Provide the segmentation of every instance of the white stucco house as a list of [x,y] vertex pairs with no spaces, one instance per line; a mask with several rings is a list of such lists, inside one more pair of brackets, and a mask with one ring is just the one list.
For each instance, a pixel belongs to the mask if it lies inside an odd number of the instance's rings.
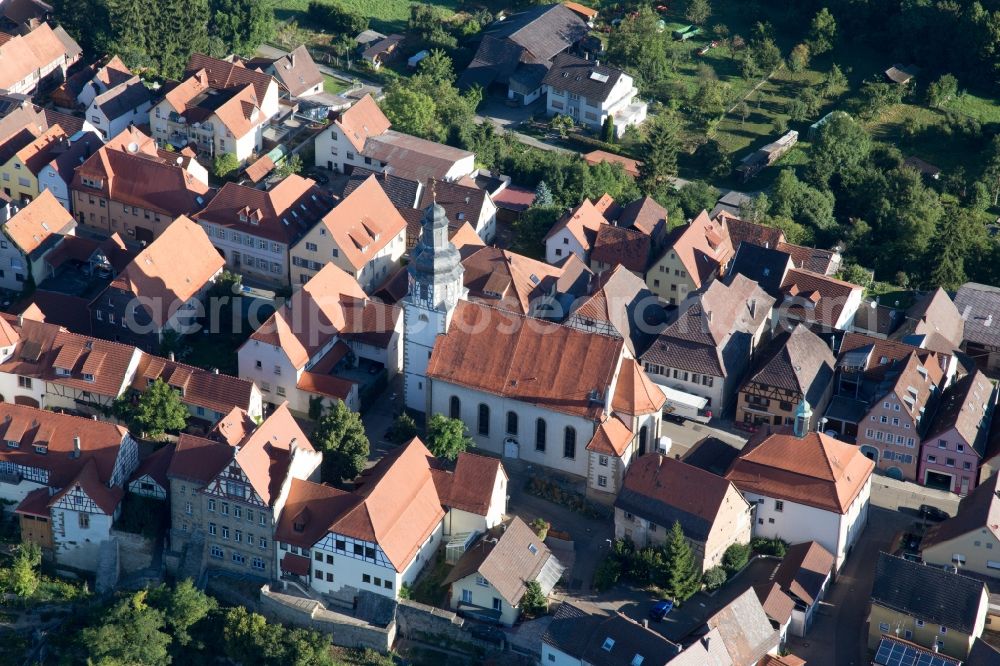
[[725,475],[754,507],[753,537],[781,538],[788,543],[814,541],[835,556],[835,569],[840,569],[867,524],[874,464],[856,447],[816,432],[801,432],[795,432],[785,429],[769,435],[762,433],[750,441]]
[[148,120],[149,111],[152,106],[152,95],[137,75],[126,81],[106,90],[93,98],[85,112],[87,119],[99,132],[105,141],[118,135],[132,124],[145,124]]
[[497,523],[506,509],[506,476],[498,460],[470,454],[461,454],[452,473],[440,467],[421,441],[417,438],[391,452],[356,480],[356,487],[351,493],[307,481],[294,480],[275,530],[277,564],[283,578],[307,586],[319,594],[350,602],[362,590],[397,599],[402,586],[412,584],[447,536],[460,534],[448,532],[457,525],[449,515],[456,507],[463,515],[457,521],[473,531],[461,534],[460,547]]
[[647,103],[636,99],[638,91],[633,78],[619,69],[581,58],[567,53],[557,55],[542,82],[546,97],[546,111],[549,116],[564,115],[573,119],[575,123],[593,130],[600,130],[608,117],[613,120],[616,137],[621,137],[628,126],[641,124],[647,117]]

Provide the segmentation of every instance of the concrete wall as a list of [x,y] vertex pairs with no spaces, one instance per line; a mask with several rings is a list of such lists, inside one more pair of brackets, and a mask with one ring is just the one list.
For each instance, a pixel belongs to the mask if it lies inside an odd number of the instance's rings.
[[350,616],[325,610],[319,602],[272,591],[267,584],[261,588],[259,599],[260,612],[270,619],[329,634],[332,643],[339,646],[355,648],[370,648],[383,653],[388,652],[395,640],[397,628],[396,622],[391,622],[385,627],[376,626]]

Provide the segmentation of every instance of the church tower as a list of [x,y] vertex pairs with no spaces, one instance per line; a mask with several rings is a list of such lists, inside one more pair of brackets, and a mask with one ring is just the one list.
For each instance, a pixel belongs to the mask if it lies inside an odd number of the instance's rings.
[[466,297],[468,292],[463,283],[464,270],[459,251],[449,240],[449,222],[443,208],[435,200],[425,211],[421,223],[421,237],[411,254],[411,262],[408,268],[409,282],[408,294],[404,301],[404,399],[407,408],[422,412],[428,409],[428,384],[426,373],[429,359],[437,336],[446,333],[458,301]]

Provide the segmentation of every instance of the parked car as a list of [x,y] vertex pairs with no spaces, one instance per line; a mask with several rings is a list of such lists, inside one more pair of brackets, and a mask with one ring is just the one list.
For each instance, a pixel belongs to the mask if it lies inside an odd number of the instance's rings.
[[649,618],[657,622],[660,622],[672,611],[674,603],[672,600],[663,599],[655,603],[649,611]]
[[475,624],[470,627],[469,631],[472,636],[481,640],[500,645],[502,645],[506,639],[505,633],[496,627],[482,624]]
[[947,512],[935,506],[925,504],[920,506],[919,510],[922,516],[927,520],[938,522],[945,520],[951,517]]

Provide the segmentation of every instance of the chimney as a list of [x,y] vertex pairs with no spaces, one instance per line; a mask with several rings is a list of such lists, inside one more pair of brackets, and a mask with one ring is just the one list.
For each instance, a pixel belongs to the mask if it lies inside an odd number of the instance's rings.
[[642,626],[647,629],[649,628],[649,622],[648,618],[643,618],[642,622]]
[[170,351],[168,356],[170,361],[173,362],[175,361],[175,353],[172,351]]
[[92,415],[92,420],[94,421],[98,421],[98,417],[97,414],[93,414],[95,415]]
[[23,314],[19,314],[17,317],[17,323],[19,327],[24,325],[23,324],[24,318],[23,319]]
[[219,369],[217,368],[213,368],[211,372],[215,375],[219,375]]
[[81,441],[79,436],[74,436],[73,441],[73,458],[79,458],[81,454]]
[[293,69],[295,66],[295,56],[294,52],[290,53],[289,54],[289,59],[290,65]]
[[297,437],[293,437],[290,442],[289,447],[290,458],[295,455],[298,449],[297,441]]

